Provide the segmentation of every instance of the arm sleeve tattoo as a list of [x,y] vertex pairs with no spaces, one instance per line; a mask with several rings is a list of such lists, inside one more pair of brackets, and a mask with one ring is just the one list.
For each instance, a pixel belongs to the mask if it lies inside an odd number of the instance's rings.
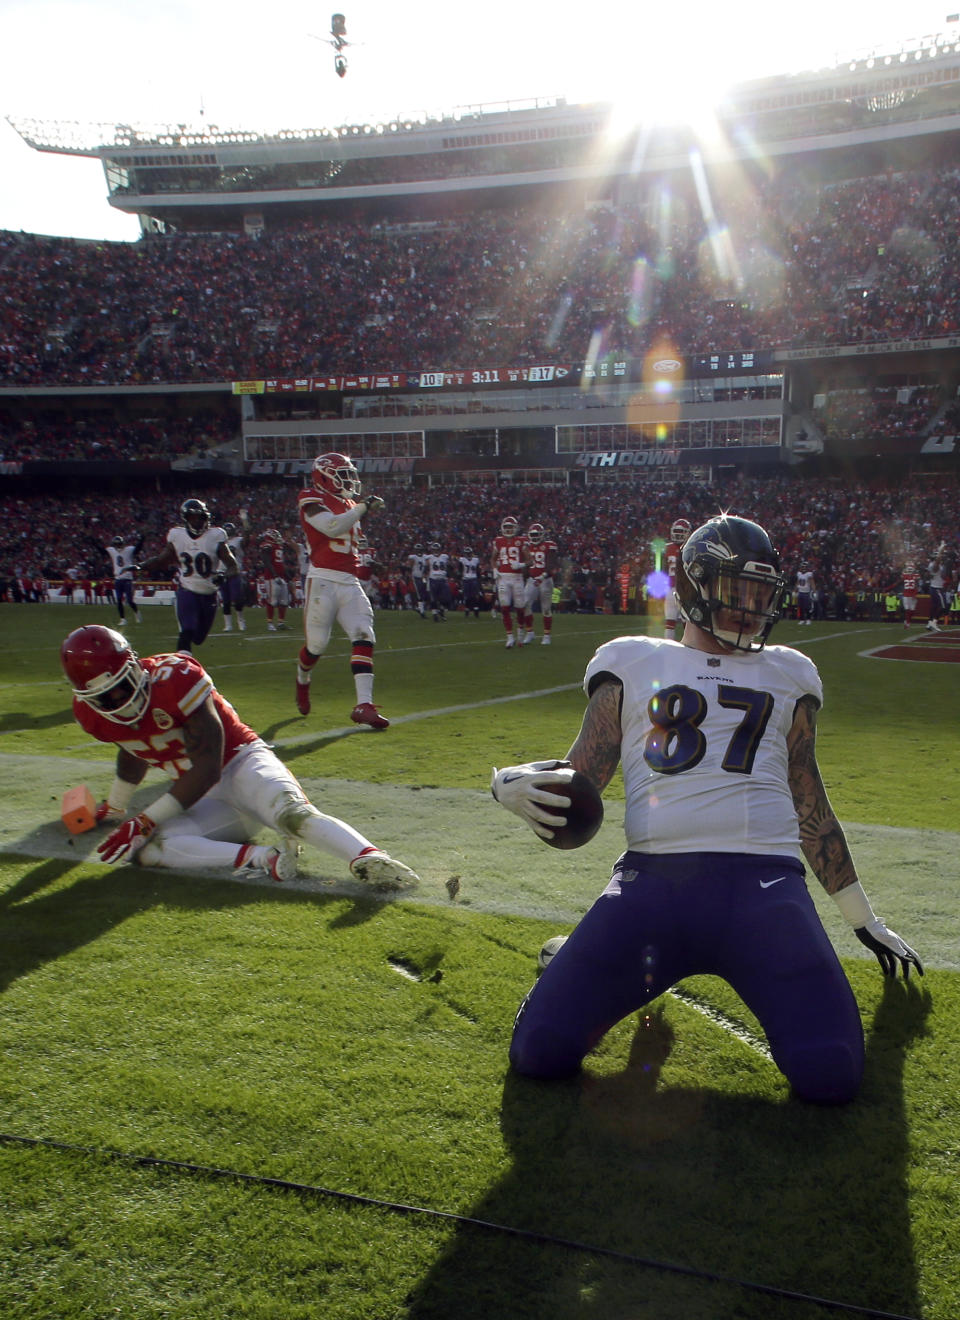
[[621,719],[622,685],[618,680],[612,678],[603,680],[594,690],[589,701],[578,736],[567,755],[575,769],[584,774],[602,791],[611,780],[619,764],[621,748]]
[[790,787],[798,818],[801,848],[807,861],[825,891],[832,895],[858,881],[857,873],[841,826],[829,802],[816,759],[815,747],[817,704],[813,697],[805,696],[797,704],[788,740],[789,759],[788,770]]

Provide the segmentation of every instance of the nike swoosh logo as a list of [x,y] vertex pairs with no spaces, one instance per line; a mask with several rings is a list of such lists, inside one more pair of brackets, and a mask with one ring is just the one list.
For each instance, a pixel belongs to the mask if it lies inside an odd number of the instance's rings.
[[518,780],[524,777],[522,773],[518,774],[504,776],[501,782],[505,784]]
[[787,878],[785,875],[769,881],[760,881],[760,888],[767,888],[779,883]]

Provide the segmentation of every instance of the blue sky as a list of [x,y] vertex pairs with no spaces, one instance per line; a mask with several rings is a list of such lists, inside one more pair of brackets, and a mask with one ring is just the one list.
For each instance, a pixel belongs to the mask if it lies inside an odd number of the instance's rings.
[[[344,0],[350,69],[345,80],[334,76],[331,49],[313,38],[329,30],[330,9],[293,0],[190,3],[168,0],[142,5],[125,0],[0,0],[0,41],[6,57],[0,95],[0,116],[56,122],[199,124],[254,129],[318,127],[511,99],[563,95],[580,101],[617,99],[629,113],[650,114],[652,107],[695,107],[697,96],[728,81],[830,65],[838,58],[883,42],[945,30],[948,4],[844,3],[808,0],[801,8],[755,0],[652,6],[617,1],[596,7],[604,21],[588,26],[591,6],[566,0],[487,0],[477,7],[451,5],[450,0]],[[138,224],[110,209],[100,162],[34,152],[0,117],[0,229],[135,240]]]

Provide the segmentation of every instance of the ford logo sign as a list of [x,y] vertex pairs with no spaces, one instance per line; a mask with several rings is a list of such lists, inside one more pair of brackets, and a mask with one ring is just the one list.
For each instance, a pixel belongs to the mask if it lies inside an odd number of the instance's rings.
[[682,370],[682,363],[675,359],[661,359],[653,362],[653,370],[657,372],[666,373],[672,373]]

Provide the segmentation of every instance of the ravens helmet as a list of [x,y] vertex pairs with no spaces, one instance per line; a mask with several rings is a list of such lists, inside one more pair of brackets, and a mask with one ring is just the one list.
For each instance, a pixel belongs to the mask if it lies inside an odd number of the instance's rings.
[[204,533],[210,526],[211,517],[209,509],[205,502],[192,498],[183,502],[180,509],[180,514],[183,524],[190,536],[196,539]]
[[722,513],[691,533],[683,548],[677,574],[676,591],[681,617],[701,628],[732,649],[751,652],[762,649],[772,628],[780,616],[779,609],[786,583],[781,571],[780,558],[765,530],[751,520]]

